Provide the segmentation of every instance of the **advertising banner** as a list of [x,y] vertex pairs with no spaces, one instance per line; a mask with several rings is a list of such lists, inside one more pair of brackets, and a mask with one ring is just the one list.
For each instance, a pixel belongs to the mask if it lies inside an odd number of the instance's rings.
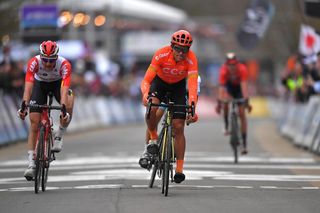
[[57,27],[59,11],[58,10],[58,6],[54,4],[26,4],[21,7],[20,12],[20,26],[22,29],[33,28],[55,28]]

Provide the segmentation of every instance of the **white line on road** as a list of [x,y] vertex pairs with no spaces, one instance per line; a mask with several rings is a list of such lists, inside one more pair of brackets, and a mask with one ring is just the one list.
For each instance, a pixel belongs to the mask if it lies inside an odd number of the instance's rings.
[[[260,186],[256,187],[254,186],[245,186],[239,185],[241,186],[231,185],[171,185],[168,187],[172,188],[181,189],[200,189],[198,190],[212,189],[253,189],[257,188],[271,190],[319,190],[320,188],[318,187],[288,187],[266,186]],[[128,189],[132,188],[148,190],[148,185],[135,185],[111,184],[103,184],[101,185],[85,185],[70,187],[47,187],[46,189],[47,191],[60,190],[70,190],[77,189],[81,190],[94,189]],[[16,187],[14,188],[0,189],[0,192],[15,192],[30,191],[30,192],[34,191],[34,187]],[[158,186],[154,186],[154,188],[161,188],[161,185],[156,185]]]

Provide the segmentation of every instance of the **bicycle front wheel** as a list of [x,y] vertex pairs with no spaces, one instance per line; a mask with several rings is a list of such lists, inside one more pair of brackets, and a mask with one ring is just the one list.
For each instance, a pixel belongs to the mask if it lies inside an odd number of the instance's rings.
[[35,183],[34,187],[35,193],[38,193],[40,187],[43,170],[42,171],[43,165],[43,160],[44,152],[43,154],[44,149],[43,149],[45,133],[45,130],[43,126],[41,126],[39,132],[38,143],[37,141],[36,157],[35,162],[36,166],[35,173]]
[[164,195],[166,196],[168,195],[169,187],[169,180],[171,168],[172,150],[172,127],[170,126],[168,126],[166,137],[166,142],[165,146],[166,148],[165,152],[164,165],[164,175],[163,173],[164,181],[163,180],[164,187]]
[[152,172],[149,183],[149,188],[153,188],[153,186],[156,174],[157,174],[157,171],[160,175],[162,174],[160,166],[161,152],[162,148],[163,140],[165,134],[165,130],[163,127],[162,129],[158,139],[159,150],[160,150],[158,154],[155,158],[153,167]]
[[151,177],[149,183],[149,188],[153,188],[153,186],[155,178],[156,175],[159,167],[159,161],[157,160],[155,160],[152,171]]
[[239,143],[238,126],[237,116],[234,114],[232,114],[231,121],[231,130],[230,143],[233,151],[234,159],[234,163],[238,163],[238,147]]
[[48,138],[45,142],[44,149],[45,147],[45,152],[43,164],[42,171],[42,182],[41,180],[42,191],[44,192],[46,189],[47,182],[49,169],[50,164],[51,152],[51,147],[53,143],[53,141],[52,134],[50,133],[48,134]]

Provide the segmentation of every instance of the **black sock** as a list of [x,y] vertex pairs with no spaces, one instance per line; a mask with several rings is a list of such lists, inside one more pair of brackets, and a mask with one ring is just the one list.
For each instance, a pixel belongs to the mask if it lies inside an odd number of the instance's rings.
[[247,136],[247,134],[246,133],[242,133],[243,147],[246,148],[247,146],[247,142],[246,144],[247,140],[246,142]]
[[225,130],[228,130],[228,116],[224,116]]

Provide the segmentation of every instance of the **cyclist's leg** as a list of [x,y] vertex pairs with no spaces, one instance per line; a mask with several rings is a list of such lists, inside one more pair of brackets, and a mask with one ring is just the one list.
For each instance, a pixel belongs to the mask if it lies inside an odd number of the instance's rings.
[[[157,116],[158,111],[159,107],[151,107],[149,120],[146,116],[146,121],[148,129],[150,135],[150,139],[148,142],[148,152],[152,154],[156,154],[158,152],[158,148],[156,144],[156,141],[158,137],[157,130],[158,123],[160,119]],[[149,93],[149,98],[153,99],[152,100],[152,103],[154,103],[158,104],[164,100],[168,85],[164,82],[158,77],[156,77],[153,81],[150,88]]]
[[[63,142],[63,136],[65,133],[69,124],[71,121],[73,109],[74,99],[73,92],[69,90],[67,91],[66,108],[66,109],[70,116],[68,120],[66,120],[60,119],[60,122],[59,127],[55,135],[54,140],[54,144],[52,148],[52,151],[56,152],[60,152],[62,150]],[[62,91],[62,90],[67,88],[61,88],[61,80],[57,80],[59,81],[51,82],[50,89],[53,93],[58,103],[60,103]]]
[[[139,165],[143,168],[148,168],[149,166],[149,162],[151,158],[151,154],[156,154],[156,153],[158,149],[156,142],[157,136],[157,129],[158,123],[161,118],[161,116],[159,119],[160,113],[159,115],[158,110],[154,110],[154,109],[158,109],[153,107],[152,106],[149,119],[146,118],[147,127],[146,131],[144,151],[140,157],[139,161]],[[153,128],[154,123],[155,125],[155,131],[151,132],[149,126],[151,122],[151,127]],[[153,103],[159,103],[159,100],[158,102],[154,101],[155,98],[153,98]],[[153,132],[153,136],[151,136],[152,134]]]
[[[184,133],[185,122],[186,118],[186,108],[184,107],[175,107],[174,109],[173,120],[173,132],[175,145],[176,165],[174,180],[176,183],[180,183],[185,180],[185,176],[183,173],[184,157],[185,153],[186,141]],[[183,105],[187,102],[185,94],[186,92],[185,81],[181,81],[183,82],[179,82],[174,86],[173,90],[173,94],[172,101],[176,104]]]
[[[30,121],[30,127],[28,137],[28,167],[24,174],[28,181],[34,177],[35,165],[33,157],[37,138],[38,128],[41,118],[41,109],[31,108],[29,109],[30,113],[29,117]],[[45,88],[45,84],[46,83],[35,80],[30,101],[30,103],[34,104],[38,104],[41,105],[46,103],[46,96],[47,94]]]
[[185,119],[174,119],[173,122],[173,130],[175,145],[176,165],[175,173],[176,171],[176,173],[174,177],[175,182],[178,183],[182,182],[185,178],[185,176],[183,173],[184,157],[185,153],[186,141],[185,137],[184,132]]
[[[157,111],[156,112],[156,121],[157,125],[156,129],[158,129],[158,126],[161,119],[165,111],[165,108],[159,107]],[[148,142],[151,138],[150,139],[150,134],[147,128],[146,133],[146,144],[148,144]]]
[[241,126],[241,134],[242,138],[243,146],[242,154],[247,154],[247,120],[245,110],[245,106],[242,104],[241,103],[238,107],[239,111],[240,122]]
[[[139,160],[139,165],[143,168],[148,168],[150,159],[151,158],[151,154],[156,154],[158,151],[158,147],[156,141],[158,136],[157,133],[157,127],[163,113],[163,112],[159,111],[157,107],[152,107],[150,112],[150,116],[148,120],[146,116],[145,119],[147,125],[146,136],[146,140],[143,153],[142,154]],[[153,103],[160,103],[160,101],[163,97],[163,90],[164,92],[163,86],[157,77],[153,80],[149,92],[149,98],[151,98]]]
[[[247,154],[247,120],[245,110],[245,105],[241,103],[242,104],[238,104],[238,112],[240,120],[241,129],[241,133],[243,148],[241,152],[241,154]],[[244,97],[243,96],[241,88],[240,87],[238,91],[235,95],[235,99],[236,98],[240,99]]]

